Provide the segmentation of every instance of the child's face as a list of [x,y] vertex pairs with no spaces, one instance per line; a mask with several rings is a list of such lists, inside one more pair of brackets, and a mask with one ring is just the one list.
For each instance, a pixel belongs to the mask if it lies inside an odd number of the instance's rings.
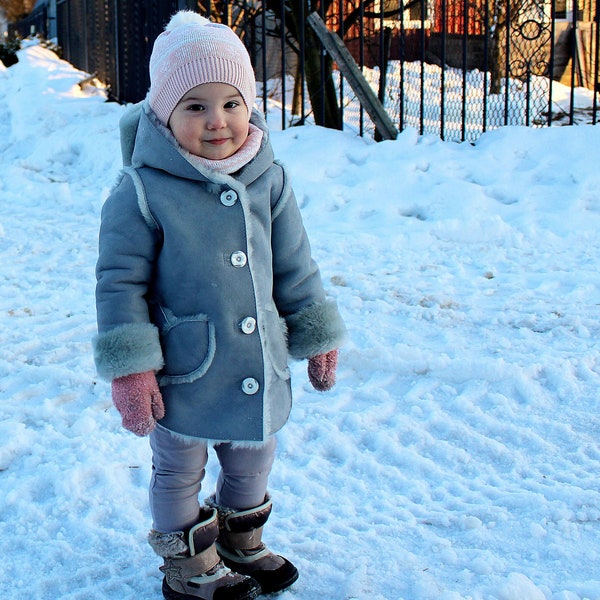
[[185,94],[175,108],[169,120],[169,126],[178,143],[190,153],[206,159],[219,160],[233,155],[243,144],[248,136],[249,126],[248,111],[238,90],[232,86],[222,83],[206,83],[193,88]]

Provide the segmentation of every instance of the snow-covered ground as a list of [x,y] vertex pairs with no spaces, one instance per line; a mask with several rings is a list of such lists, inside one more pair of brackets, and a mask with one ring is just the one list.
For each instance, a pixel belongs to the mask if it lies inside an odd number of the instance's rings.
[[[272,133],[277,155],[288,165],[328,291],[337,300],[350,330],[350,342],[342,349],[337,387],[327,395],[314,392],[307,383],[304,363],[292,364],[295,400],[291,421],[279,434],[279,451],[270,486],[276,508],[264,534],[272,548],[289,556],[301,569],[301,578],[280,600],[600,600],[600,341],[600,127],[504,128],[484,134],[475,145],[445,142],[407,130],[395,141],[376,144],[355,135],[307,126]],[[124,107],[105,102],[101,90],[76,85],[85,76],[38,45],[20,51],[18,65],[0,71],[0,507],[0,597],[13,600],[124,600],[160,598],[159,560],[144,541],[150,525],[146,488],[150,473],[148,442],[123,431],[106,383],[96,377],[90,341],[95,332],[94,271],[100,209],[121,165],[117,124]],[[210,494],[217,473],[214,456],[204,490]],[[276,127],[281,118],[273,105],[269,116]]]

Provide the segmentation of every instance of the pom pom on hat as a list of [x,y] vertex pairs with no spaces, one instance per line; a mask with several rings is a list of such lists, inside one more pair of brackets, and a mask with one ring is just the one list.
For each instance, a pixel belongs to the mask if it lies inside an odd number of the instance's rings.
[[165,31],[172,31],[176,28],[187,24],[206,25],[210,23],[208,19],[195,12],[187,10],[182,10],[173,15],[171,19],[165,28]]
[[160,120],[166,125],[174,109],[183,96],[192,88],[205,83],[223,83],[231,85],[239,91],[250,114],[256,97],[256,86],[254,73],[248,53],[241,39],[226,25],[214,23],[192,11],[180,11],[173,16],[163,32],[156,39],[150,59],[150,89],[148,95],[150,106]]

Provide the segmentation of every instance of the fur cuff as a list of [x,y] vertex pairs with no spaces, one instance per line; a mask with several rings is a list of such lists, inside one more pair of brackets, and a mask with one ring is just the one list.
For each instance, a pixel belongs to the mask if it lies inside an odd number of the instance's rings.
[[184,541],[184,533],[180,531],[169,533],[163,533],[153,530],[148,535],[148,542],[149,544],[157,555],[164,558],[170,558],[187,555],[189,553],[189,549],[187,545]]
[[310,305],[293,314],[286,317],[286,321],[288,329],[288,338],[289,352],[292,357],[298,359],[308,358],[328,352],[339,347],[346,340],[346,328],[335,303],[331,301],[327,301]]
[[208,508],[217,510],[220,526],[223,527],[225,519],[232,515],[242,516],[240,515],[252,514],[258,511],[263,511],[268,510],[269,514],[272,507],[272,502],[270,494],[267,492],[264,499],[264,502],[256,507],[248,509],[236,509],[224,506],[218,504],[216,498],[216,494],[213,494],[205,499],[204,503]]
[[131,323],[119,326],[109,331],[96,336],[93,341],[95,363],[99,376],[109,381],[122,376],[149,371],[159,371],[163,365],[163,359],[158,330],[155,326],[149,323]]

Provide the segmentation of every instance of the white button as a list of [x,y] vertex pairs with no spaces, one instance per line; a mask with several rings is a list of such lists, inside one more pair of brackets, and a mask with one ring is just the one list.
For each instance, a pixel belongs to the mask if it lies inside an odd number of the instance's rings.
[[247,263],[247,258],[246,254],[242,251],[237,251],[233,253],[230,258],[231,262],[234,267],[244,267]]
[[242,383],[242,392],[248,395],[252,395],[256,394],[259,390],[259,384],[257,380],[253,378],[245,378]]
[[233,206],[237,201],[238,197],[237,193],[233,190],[227,190],[221,193],[220,198],[221,203],[225,206]]
[[256,327],[256,319],[252,317],[246,317],[240,322],[240,327],[243,333],[247,334],[251,334],[255,331]]

